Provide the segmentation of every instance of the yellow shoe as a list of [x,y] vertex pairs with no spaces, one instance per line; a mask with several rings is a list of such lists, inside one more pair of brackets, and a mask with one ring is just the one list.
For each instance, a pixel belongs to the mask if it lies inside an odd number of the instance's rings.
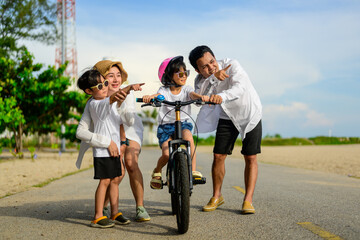
[[221,197],[217,199],[213,197],[210,200],[207,205],[203,207],[203,211],[207,212],[212,211],[213,211],[218,207],[224,203],[224,199],[222,195]]
[[251,205],[253,204],[247,201],[244,201],[242,207],[242,211],[240,211],[244,214],[253,214],[255,213],[255,209],[253,205]]

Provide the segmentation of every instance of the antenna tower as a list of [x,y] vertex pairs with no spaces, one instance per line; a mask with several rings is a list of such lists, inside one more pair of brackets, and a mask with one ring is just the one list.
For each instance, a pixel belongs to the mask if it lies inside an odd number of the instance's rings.
[[57,30],[60,36],[57,41],[56,47],[55,60],[55,65],[58,69],[62,63],[63,64],[68,60],[68,64],[65,73],[66,76],[70,76],[73,81],[71,88],[75,91],[75,80],[77,77],[77,58],[76,43],[75,20],[75,0],[57,0]]

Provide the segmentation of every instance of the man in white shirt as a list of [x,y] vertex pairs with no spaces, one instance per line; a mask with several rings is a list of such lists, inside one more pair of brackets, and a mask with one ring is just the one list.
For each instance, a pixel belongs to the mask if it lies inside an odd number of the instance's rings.
[[254,191],[258,173],[257,154],[261,152],[261,147],[262,127],[261,123],[262,113],[262,107],[260,99],[251,82],[248,76],[237,61],[232,59],[216,60],[215,56],[210,48],[206,46],[198,46],[191,51],[189,57],[190,62],[198,74],[195,80],[195,92],[202,95],[209,95],[210,101],[219,105],[210,106],[206,105],[201,108],[197,120],[198,129],[201,133],[216,131],[214,151],[214,158],[212,167],[213,195],[208,204],[203,207],[203,211],[212,211],[224,203],[224,199],[221,193],[221,189],[225,173],[225,160],[227,155],[231,155],[236,139],[240,133],[243,145],[241,153],[244,155],[245,163],[244,178],[246,191],[241,212],[245,214],[256,212],[252,204]]

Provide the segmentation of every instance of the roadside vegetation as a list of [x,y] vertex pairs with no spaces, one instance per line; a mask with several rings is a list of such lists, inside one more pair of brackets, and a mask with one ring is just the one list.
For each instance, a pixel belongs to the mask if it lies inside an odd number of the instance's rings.
[[[290,146],[313,145],[329,145],[352,144],[360,144],[360,137],[332,137],[320,136],[308,138],[300,138],[296,137],[288,138],[283,138],[278,134],[272,136],[267,134],[262,140],[262,146]],[[214,145],[215,141],[215,136],[210,136],[207,138],[198,138],[197,144],[198,145]],[[236,145],[241,146],[242,144],[241,139],[236,140]],[[194,137],[196,143],[197,137]]]

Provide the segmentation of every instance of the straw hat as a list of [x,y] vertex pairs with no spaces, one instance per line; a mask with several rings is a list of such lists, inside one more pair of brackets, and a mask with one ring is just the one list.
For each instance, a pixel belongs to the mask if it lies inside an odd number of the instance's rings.
[[127,81],[128,74],[127,73],[124,69],[121,62],[119,61],[103,60],[96,63],[93,68],[99,71],[101,75],[105,78],[108,73],[113,66],[117,66],[120,70],[122,79],[122,83]]

